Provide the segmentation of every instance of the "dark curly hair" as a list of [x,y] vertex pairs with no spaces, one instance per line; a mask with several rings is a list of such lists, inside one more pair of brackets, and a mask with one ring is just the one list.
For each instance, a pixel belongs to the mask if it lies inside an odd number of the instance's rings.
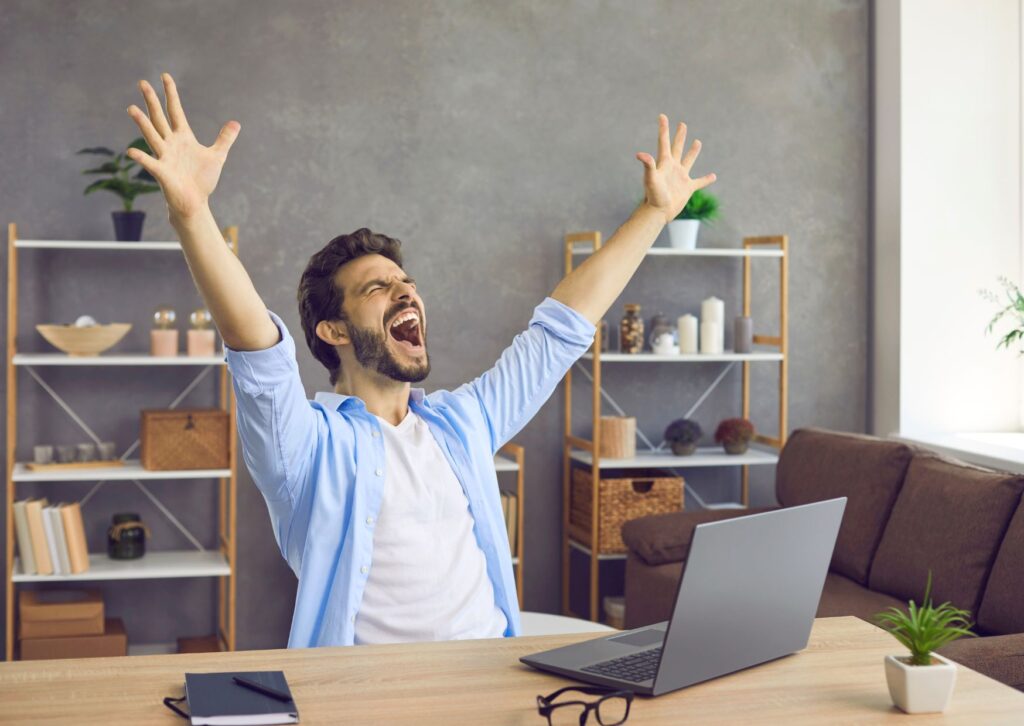
[[335,347],[316,336],[317,324],[323,320],[347,320],[342,307],[345,292],[336,282],[337,271],[345,264],[366,254],[379,254],[402,266],[401,244],[399,240],[375,233],[367,228],[361,228],[349,234],[341,235],[331,240],[319,251],[311,257],[301,277],[297,295],[300,318],[307,344],[314,357],[329,370],[331,387],[336,384],[340,374],[341,362]]

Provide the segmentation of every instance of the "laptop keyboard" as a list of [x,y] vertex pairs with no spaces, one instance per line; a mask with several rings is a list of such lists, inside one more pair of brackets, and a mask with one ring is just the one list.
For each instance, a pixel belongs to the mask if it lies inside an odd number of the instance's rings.
[[638,683],[653,679],[656,673],[660,659],[662,647],[656,648],[598,663],[581,669],[583,671],[611,677],[632,682]]

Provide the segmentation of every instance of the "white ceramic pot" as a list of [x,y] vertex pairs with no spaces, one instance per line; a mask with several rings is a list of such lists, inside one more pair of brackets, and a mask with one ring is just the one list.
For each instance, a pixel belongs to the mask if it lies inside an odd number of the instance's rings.
[[685,219],[683,220],[674,220],[668,223],[669,240],[671,248],[684,249],[695,249],[700,225],[700,220]]
[[890,695],[895,705],[906,713],[932,713],[945,711],[948,707],[956,680],[956,665],[939,655],[933,653],[932,657],[940,662],[926,666],[911,666],[896,656],[890,655],[885,657],[885,671]]

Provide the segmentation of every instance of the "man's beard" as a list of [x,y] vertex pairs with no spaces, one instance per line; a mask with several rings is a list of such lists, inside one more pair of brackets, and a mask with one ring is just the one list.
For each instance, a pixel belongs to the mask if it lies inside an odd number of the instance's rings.
[[386,334],[381,334],[371,329],[363,329],[346,320],[355,358],[366,368],[374,370],[384,376],[397,381],[414,383],[424,380],[430,372],[429,357],[426,352],[426,340],[423,332],[423,345],[425,360],[420,364],[404,365],[396,360],[386,345]]

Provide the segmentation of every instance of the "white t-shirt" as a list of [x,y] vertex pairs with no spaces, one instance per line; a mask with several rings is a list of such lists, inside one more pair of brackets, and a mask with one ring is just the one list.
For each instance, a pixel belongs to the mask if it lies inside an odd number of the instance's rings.
[[373,538],[373,554],[361,604],[355,620],[355,644],[365,644],[501,637],[508,626],[505,615],[495,603],[494,590],[487,574],[485,557],[473,532],[474,523],[463,488],[425,422],[411,411],[397,427],[378,417],[383,434],[385,454],[384,495]]

